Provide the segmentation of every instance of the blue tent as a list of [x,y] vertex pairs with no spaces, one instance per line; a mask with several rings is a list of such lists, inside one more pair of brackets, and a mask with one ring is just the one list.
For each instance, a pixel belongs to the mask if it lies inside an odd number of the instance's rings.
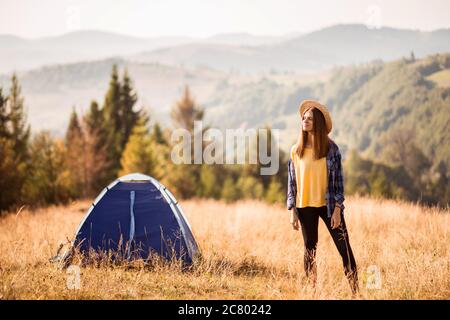
[[73,246],[78,248],[83,253],[87,252],[92,249],[98,251],[118,253],[129,260],[138,258],[147,259],[150,253],[155,253],[167,258],[174,257],[190,264],[198,251],[198,247],[188,223],[178,202],[169,190],[155,179],[146,175],[135,173],[120,177],[105,188],[95,200],[78,228]]

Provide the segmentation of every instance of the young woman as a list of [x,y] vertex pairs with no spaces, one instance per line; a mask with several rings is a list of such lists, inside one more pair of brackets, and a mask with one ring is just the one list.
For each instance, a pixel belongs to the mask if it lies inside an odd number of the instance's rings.
[[291,223],[295,231],[301,226],[305,246],[304,257],[304,267],[307,278],[315,285],[317,277],[317,273],[315,260],[318,237],[318,227],[319,217],[324,221],[343,260],[344,272],[350,283],[351,290],[354,295],[358,292],[358,281],[356,264],[350,244],[343,213],[344,209],[344,197],[343,174],[340,151],[338,147],[328,136],[332,128],[332,122],[328,110],[324,105],[312,100],[306,100],[301,103],[299,109],[302,129],[301,127],[297,143],[291,149],[290,157],[288,165],[288,183],[287,206],[291,212]]

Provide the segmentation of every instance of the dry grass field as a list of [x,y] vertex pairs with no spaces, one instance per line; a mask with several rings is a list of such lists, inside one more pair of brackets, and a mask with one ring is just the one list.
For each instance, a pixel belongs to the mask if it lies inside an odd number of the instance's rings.
[[[203,254],[203,258],[189,271],[183,271],[176,264],[160,263],[149,267],[142,264],[85,266],[81,268],[80,285],[77,290],[68,285],[68,279],[73,279],[72,271],[62,270],[47,260],[55,253],[59,242],[72,237],[90,202],[84,201],[65,206],[54,206],[32,211],[25,209],[18,214],[12,213],[0,218],[0,299],[350,299],[352,294],[344,276],[340,257],[324,225],[320,222],[317,258],[318,270],[318,283],[315,291],[305,280],[303,273],[303,241],[300,232],[293,231],[289,223],[289,212],[281,206],[272,206],[256,201],[243,201],[232,204],[210,200],[191,200],[181,202]],[[417,205],[395,201],[348,197],[346,201],[346,220],[351,242],[358,266],[361,292],[357,299],[450,299],[450,231],[449,210],[425,209]]]

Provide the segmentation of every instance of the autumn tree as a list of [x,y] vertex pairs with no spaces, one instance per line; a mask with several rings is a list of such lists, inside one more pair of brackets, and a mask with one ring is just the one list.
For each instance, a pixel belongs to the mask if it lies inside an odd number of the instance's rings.
[[404,167],[410,176],[415,177],[420,177],[422,174],[430,165],[428,160],[421,150],[419,149],[415,143],[415,132],[413,129],[405,128],[394,130],[387,136],[383,137],[383,147],[382,158],[387,162],[393,165],[400,165]]
[[121,150],[123,150],[133,129],[139,118],[139,111],[134,111],[134,107],[137,101],[137,96],[132,85],[132,82],[129,76],[127,69],[125,69],[120,87],[120,113],[121,123],[120,127],[122,132],[121,137],[120,146]]
[[108,166],[106,170],[107,179],[112,181],[116,177],[118,169],[120,165],[121,145],[122,139],[120,130],[121,128],[121,121],[120,117],[121,113],[120,102],[121,99],[120,94],[120,85],[118,73],[116,65],[113,65],[108,91],[105,96],[102,112],[103,112],[103,126],[106,133],[106,139],[105,144],[107,151],[107,158]]
[[70,197],[70,191],[71,185],[65,164],[65,146],[62,140],[53,138],[48,131],[43,131],[34,136],[30,146],[30,154],[32,166],[24,187],[27,201],[33,204],[47,204],[63,202],[67,201]]
[[[190,149],[190,155],[191,163],[194,163],[194,154],[195,156],[194,143],[194,139],[202,139],[203,133],[208,128],[206,127],[200,132],[194,132],[194,121],[203,121],[204,110],[198,106],[192,97],[188,86],[186,86],[184,90],[182,98],[175,104],[171,111],[171,118],[175,129],[186,129],[189,133],[190,143],[184,146]],[[175,192],[180,198],[187,198],[197,195],[201,192],[197,186],[196,182],[200,180],[201,168],[193,164],[177,164],[171,163],[172,169],[170,170],[171,175],[168,179],[167,183],[175,188]],[[204,149],[204,145],[202,141],[202,150]]]
[[4,210],[9,208],[16,203],[19,199],[17,189],[18,191],[22,187],[21,183],[17,179],[17,171],[20,170],[21,165],[17,158],[15,154],[13,141],[4,137],[0,137],[0,191],[0,213]]
[[10,116],[7,109],[7,100],[8,98],[3,95],[3,90],[0,86],[0,137],[7,139],[10,138],[8,127],[9,118]]
[[27,123],[27,119],[24,108],[24,99],[21,94],[21,88],[16,74],[12,74],[11,83],[10,94],[8,100],[9,117],[10,127],[10,137],[14,143],[14,148],[16,155],[19,159],[19,161],[24,162],[28,161],[28,145],[30,134],[30,127]]
[[73,109],[65,137],[66,157],[66,163],[71,185],[71,192],[73,197],[85,196],[86,177],[85,162],[85,140],[80,121],[75,109]]
[[203,120],[204,110],[197,105],[192,97],[188,86],[185,86],[182,98],[175,104],[171,111],[171,116],[173,124],[175,128],[182,128],[186,129],[190,132],[194,132],[194,121],[199,121]]
[[108,180],[113,180],[117,175],[121,167],[120,162],[121,156],[133,128],[139,117],[139,111],[134,111],[134,106],[137,100],[137,96],[132,86],[131,80],[127,71],[124,72],[123,81],[119,80],[117,65],[113,65],[112,71],[108,90],[106,94],[102,111],[103,113],[103,125],[106,135],[107,162],[106,175]]
[[[24,99],[21,94],[21,88],[17,77],[14,73],[11,79],[11,86],[9,96],[4,97],[2,88],[0,88],[0,134],[1,144],[0,149],[2,165],[0,169],[0,184],[6,187],[1,189],[3,194],[0,200],[0,210],[5,209],[19,202],[23,195],[23,186],[29,172],[29,167],[30,163],[29,159],[28,146],[30,134],[30,127],[26,122],[26,116],[24,108]],[[12,192],[7,190],[15,190]]]
[[277,176],[273,176],[271,177],[269,185],[265,194],[265,200],[269,203],[284,203],[285,197],[286,199],[286,194],[283,190],[283,188]]
[[92,101],[89,109],[83,118],[84,138],[84,166],[86,175],[85,188],[86,195],[91,196],[96,194],[109,182],[105,171],[108,166],[107,160],[106,137],[106,133],[103,126],[103,115],[96,101]]
[[158,154],[159,150],[156,142],[152,140],[148,126],[148,116],[143,116],[139,118],[138,122],[134,128],[123,153],[121,159],[121,168],[120,175],[123,175],[135,172],[143,173],[157,178],[161,178],[158,172],[159,163],[158,162]]
[[220,196],[221,198],[222,199],[229,203],[230,202],[236,201],[240,197],[238,189],[236,188],[236,184],[232,177],[228,176],[224,181]]

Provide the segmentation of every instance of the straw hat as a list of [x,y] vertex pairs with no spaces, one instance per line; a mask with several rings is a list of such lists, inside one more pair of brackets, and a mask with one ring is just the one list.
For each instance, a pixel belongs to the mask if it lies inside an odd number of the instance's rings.
[[332,122],[328,109],[323,105],[316,101],[312,100],[305,100],[300,104],[299,111],[299,112],[302,118],[304,113],[308,108],[313,107],[317,108],[323,115],[325,119],[327,129],[327,133],[330,133],[332,129]]

